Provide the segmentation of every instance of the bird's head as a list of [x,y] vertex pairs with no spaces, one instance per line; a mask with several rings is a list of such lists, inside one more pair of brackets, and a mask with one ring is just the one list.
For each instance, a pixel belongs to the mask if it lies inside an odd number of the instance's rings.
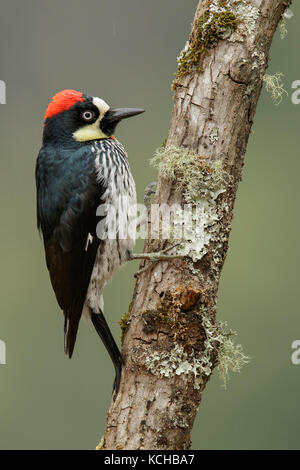
[[52,99],[46,111],[44,118],[44,143],[61,141],[62,140],[84,142],[107,138],[113,134],[117,124],[123,119],[142,113],[144,109],[128,108],[111,108],[106,102],[99,98],[89,96],[73,90],[63,90],[55,95]]

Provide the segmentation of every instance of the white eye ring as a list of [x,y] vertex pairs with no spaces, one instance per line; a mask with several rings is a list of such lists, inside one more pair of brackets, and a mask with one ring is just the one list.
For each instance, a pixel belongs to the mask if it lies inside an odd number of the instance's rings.
[[94,119],[95,115],[93,111],[84,111],[82,114],[82,118],[86,121],[90,121]]

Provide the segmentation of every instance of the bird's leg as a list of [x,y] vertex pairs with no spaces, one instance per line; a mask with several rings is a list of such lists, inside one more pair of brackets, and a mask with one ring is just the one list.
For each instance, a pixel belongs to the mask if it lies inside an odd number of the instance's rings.
[[134,254],[136,253],[129,253],[129,260],[133,260],[144,259],[151,261],[156,261],[179,258],[183,258],[187,255],[165,255],[165,253],[171,250],[180,245],[180,243],[176,243],[175,245],[169,246],[162,250],[158,252],[140,253]]
[[144,259],[153,262],[164,261],[168,261],[176,259],[182,259],[186,257],[186,255],[168,255],[162,254],[162,252],[151,252],[149,253],[131,254],[129,260],[140,260]]
[[116,374],[113,387],[114,395],[114,401],[118,393],[121,379],[122,365],[123,363],[122,356],[114,339],[108,325],[102,312],[98,313],[91,312],[91,319],[94,326],[103,343],[111,358],[114,365]]
[[[182,259],[186,257],[186,255],[177,254],[171,255],[167,255],[165,254],[166,252],[171,250],[177,246],[181,244],[179,243],[178,243],[174,245],[158,252],[150,253],[145,253],[137,254],[131,253],[129,256],[129,260],[135,260],[144,259],[150,261],[150,262],[169,261],[176,259]],[[136,277],[146,271],[150,268],[151,264],[150,263],[133,275]]]

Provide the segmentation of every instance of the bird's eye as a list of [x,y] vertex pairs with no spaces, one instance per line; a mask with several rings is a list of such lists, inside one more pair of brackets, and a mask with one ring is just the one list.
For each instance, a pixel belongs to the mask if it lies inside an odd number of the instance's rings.
[[92,111],[85,111],[82,113],[82,117],[85,121],[89,122],[92,121],[95,117],[95,113]]

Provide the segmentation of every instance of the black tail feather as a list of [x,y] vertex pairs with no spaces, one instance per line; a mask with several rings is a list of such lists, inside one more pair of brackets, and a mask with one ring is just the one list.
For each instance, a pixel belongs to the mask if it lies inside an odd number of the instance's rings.
[[67,312],[64,312],[64,346],[65,354],[69,356],[70,359],[72,356],[76,340],[79,323],[80,318],[74,318],[68,319],[68,317]]
[[91,319],[95,328],[103,343],[111,358],[114,365],[116,374],[113,389],[116,397],[119,389],[121,378],[122,364],[123,362],[121,354],[115,341],[110,330],[108,325],[102,312],[98,313],[91,312]]

